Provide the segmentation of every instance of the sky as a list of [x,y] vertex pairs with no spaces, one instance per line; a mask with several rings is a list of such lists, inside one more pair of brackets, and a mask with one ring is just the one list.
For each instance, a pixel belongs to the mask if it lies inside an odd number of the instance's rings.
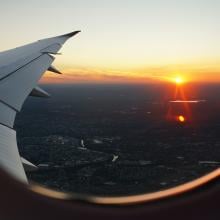
[[150,82],[168,80],[176,76],[181,76],[187,81],[220,81],[220,1],[216,0],[120,0],[64,0],[60,1],[50,0],[22,0],[18,1],[8,0],[1,3],[0,11],[1,15],[0,23],[1,31],[0,51],[6,50],[41,39],[66,33],[77,30],[83,31],[64,46],[61,51],[64,55],[57,57],[55,64],[64,74],[58,77],[47,73],[42,82],[54,83],[119,82]]

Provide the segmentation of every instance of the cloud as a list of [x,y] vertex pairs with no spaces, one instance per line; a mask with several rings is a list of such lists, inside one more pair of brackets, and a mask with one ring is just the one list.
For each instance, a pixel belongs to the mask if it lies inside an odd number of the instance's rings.
[[115,70],[103,70],[95,68],[90,69],[86,68],[76,68],[74,69],[68,69],[64,71],[63,70],[64,74],[58,76],[50,73],[47,73],[43,79],[42,78],[41,83],[139,83],[148,82],[152,82],[155,80],[151,77],[145,76],[138,76],[138,74],[134,72],[123,71]]

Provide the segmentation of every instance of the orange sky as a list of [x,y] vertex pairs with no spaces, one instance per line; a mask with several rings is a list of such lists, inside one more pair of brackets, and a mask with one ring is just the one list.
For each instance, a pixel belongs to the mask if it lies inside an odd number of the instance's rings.
[[41,83],[59,83],[57,84],[64,83],[146,83],[169,82],[173,82],[173,78],[180,77],[186,82],[220,82],[220,66],[211,64],[209,65],[187,65],[170,65],[163,67],[153,67],[132,69],[126,70],[122,70],[99,68],[87,68],[83,67],[69,68],[61,68],[63,75],[59,75],[48,72],[44,76],[41,81]]

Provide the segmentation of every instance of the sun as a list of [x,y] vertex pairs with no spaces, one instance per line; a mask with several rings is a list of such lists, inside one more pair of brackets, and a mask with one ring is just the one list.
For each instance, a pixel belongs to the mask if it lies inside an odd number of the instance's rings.
[[176,76],[174,80],[175,82],[175,83],[179,85],[183,83],[184,81],[182,77],[178,76],[177,77]]

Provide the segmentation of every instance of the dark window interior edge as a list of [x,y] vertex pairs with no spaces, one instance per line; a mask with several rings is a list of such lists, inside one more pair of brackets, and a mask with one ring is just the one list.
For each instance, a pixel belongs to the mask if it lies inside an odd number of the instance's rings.
[[[99,220],[103,219],[107,220],[114,219],[126,220],[133,219],[176,219],[180,220],[187,219],[206,219],[210,220],[215,219],[220,219],[219,205],[220,203],[220,184],[219,186],[220,169],[219,169],[209,174],[205,177],[199,178],[204,182],[196,186],[192,184],[192,187],[175,194],[153,200],[146,200],[139,203],[137,202],[132,205],[117,206],[96,204],[87,202],[86,201],[82,202],[82,198],[72,198],[71,202],[69,195],[64,201],[61,197],[57,196],[52,197],[44,194],[37,193],[11,177],[4,171],[0,169],[0,195],[0,208],[1,206],[0,218],[5,220],[9,219],[20,219],[24,220],[29,219],[35,220],[44,219],[66,219],[94,219]],[[190,182],[195,184],[197,180]]]

